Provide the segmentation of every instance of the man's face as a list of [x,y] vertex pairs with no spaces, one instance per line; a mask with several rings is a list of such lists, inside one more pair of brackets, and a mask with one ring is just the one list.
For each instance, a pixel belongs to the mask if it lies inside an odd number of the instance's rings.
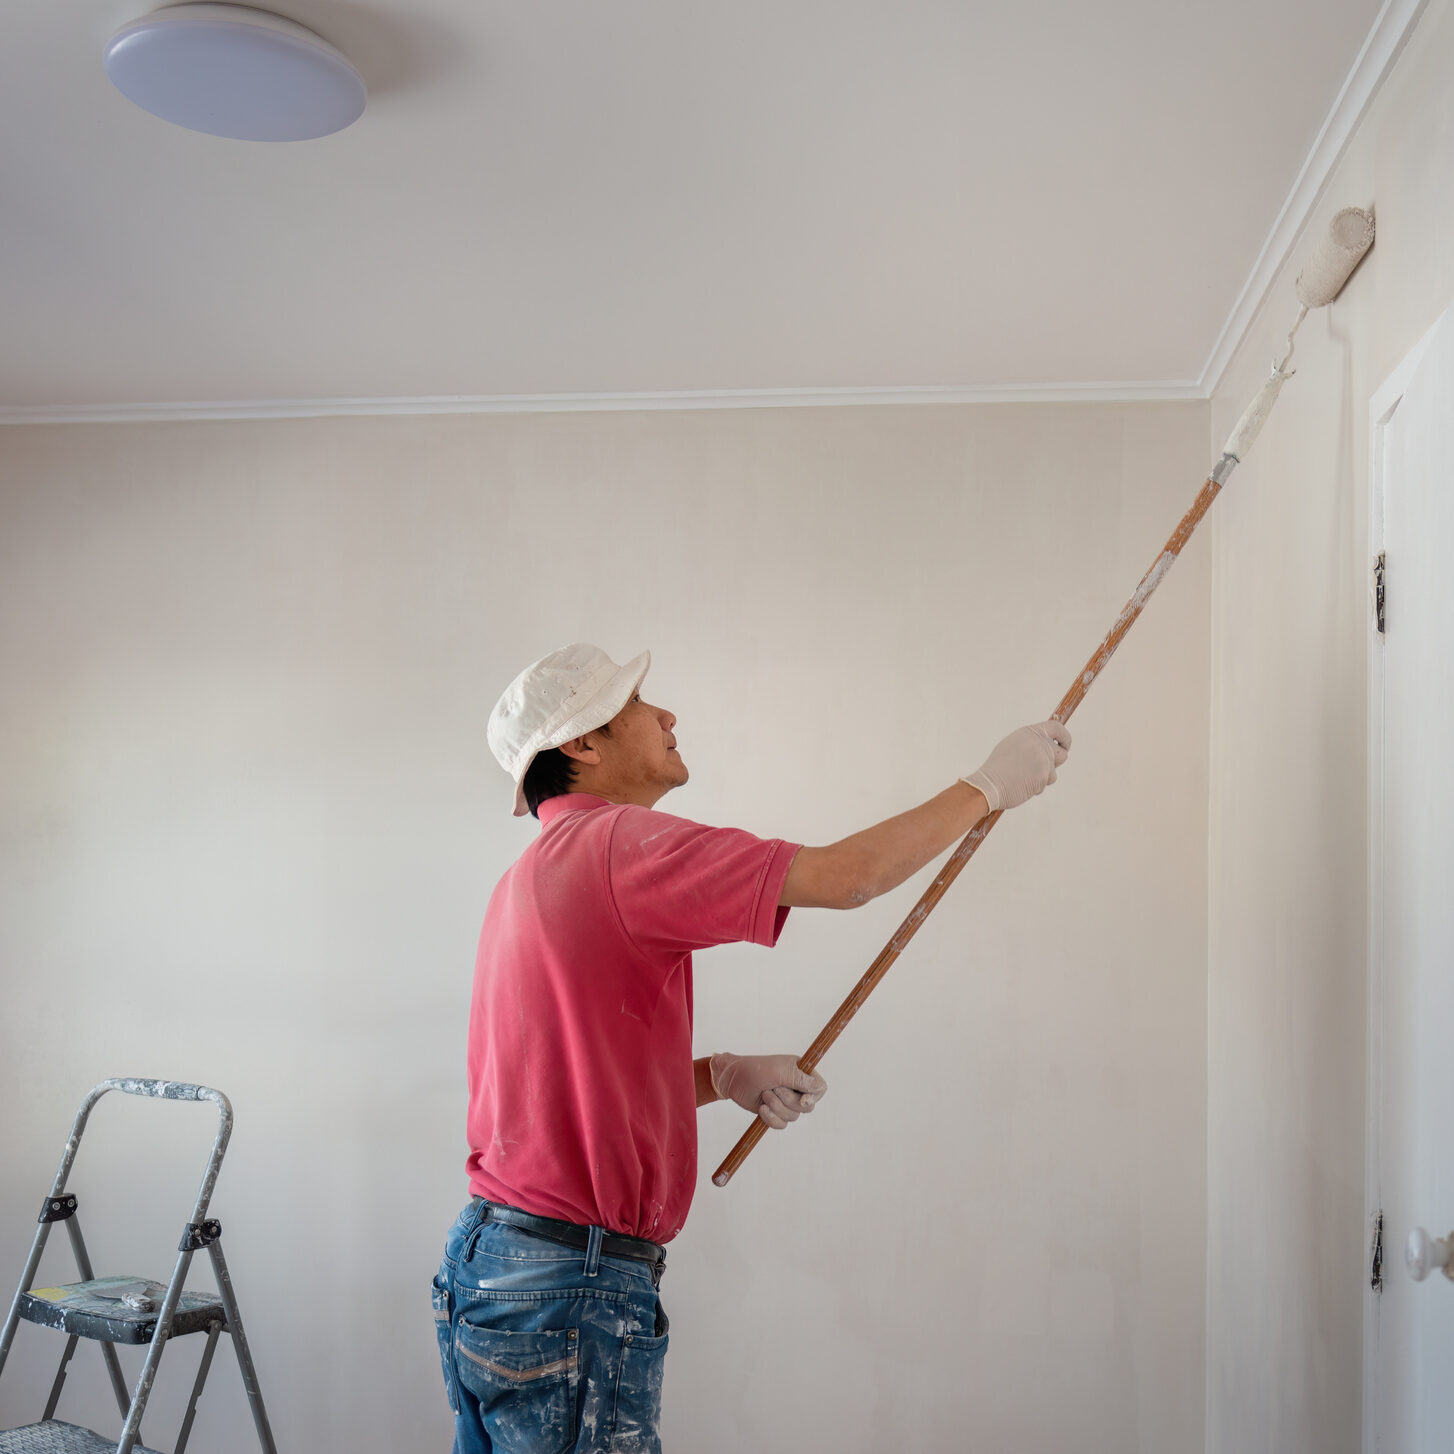
[[618,788],[660,797],[672,788],[686,783],[690,774],[677,749],[674,727],[677,719],[669,710],[646,703],[638,692],[609,724],[609,734],[592,734],[591,741],[601,753],[602,764]]

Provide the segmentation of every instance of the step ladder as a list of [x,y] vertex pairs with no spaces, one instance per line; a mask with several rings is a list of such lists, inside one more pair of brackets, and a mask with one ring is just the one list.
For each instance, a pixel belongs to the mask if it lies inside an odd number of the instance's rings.
[[[41,1422],[0,1432],[0,1454],[131,1454],[157,1454],[140,1443],[141,1421],[168,1338],[202,1332],[207,1339],[173,1454],[183,1454],[220,1334],[229,1334],[236,1354],[263,1454],[277,1454],[222,1248],[220,1223],[205,1216],[232,1129],[233,1115],[228,1097],[213,1088],[189,1083],[148,1079],[110,1079],[92,1088],[78,1111],[51,1190],[41,1208],[35,1238],[0,1338],[0,1374],[22,1319],[68,1335]],[[130,1277],[95,1278],[80,1229],[76,1196],[65,1188],[89,1114],[102,1096],[112,1090],[153,1099],[214,1102],[219,1112],[219,1126],[191,1217],[184,1230],[170,1281],[165,1284]],[[97,1340],[124,1423],[119,1441],[54,1418],[72,1355],[80,1338]],[[82,1282],[44,1289],[31,1287],[52,1227],[64,1222]],[[211,1258],[219,1293],[215,1295],[182,1291],[194,1253],[205,1248]],[[150,1345],[134,1389],[129,1396],[114,1345]]]

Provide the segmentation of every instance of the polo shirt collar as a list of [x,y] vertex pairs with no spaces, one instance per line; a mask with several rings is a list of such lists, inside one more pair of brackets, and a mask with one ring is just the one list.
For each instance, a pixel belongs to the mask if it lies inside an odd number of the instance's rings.
[[613,806],[608,800],[594,795],[576,792],[567,792],[548,799],[538,805],[537,815],[542,828],[561,815],[568,812],[587,811],[594,809]]

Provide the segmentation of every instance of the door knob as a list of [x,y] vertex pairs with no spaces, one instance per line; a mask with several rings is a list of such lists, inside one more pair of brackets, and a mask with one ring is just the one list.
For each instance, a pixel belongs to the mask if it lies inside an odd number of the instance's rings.
[[1445,1239],[1431,1238],[1423,1227],[1414,1229],[1409,1235],[1405,1251],[1406,1266],[1412,1279],[1422,1282],[1434,1269],[1442,1269],[1446,1277],[1454,1280],[1454,1233]]

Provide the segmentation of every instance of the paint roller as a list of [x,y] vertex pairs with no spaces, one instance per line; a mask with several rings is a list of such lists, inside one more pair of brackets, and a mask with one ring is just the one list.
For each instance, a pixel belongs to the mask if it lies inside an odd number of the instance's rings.
[[[1333,303],[1374,241],[1375,221],[1371,211],[1350,207],[1339,212],[1295,282],[1301,309],[1287,337],[1287,349],[1230,434],[1220,458],[1193,503],[1101,643],[1051,716],[1067,722],[1166,574],[1232,472],[1251,449],[1289,376],[1295,336],[1309,311]],[[877,957],[797,1063],[810,1074],[902,952],[937,903],[1001,817],[996,810],[976,824],[957,847]],[[712,1176],[715,1186],[725,1186],[766,1131],[765,1122],[757,1116]]]
[[1339,294],[1359,262],[1374,242],[1375,224],[1372,213],[1356,207],[1343,209],[1333,218],[1329,230],[1296,280],[1295,286],[1301,307],[1287,338],[1287,349],[1282,359],[1274,364],[1270,377],[1242,415],[1229,438],[1212,477],[1222,483],[1250,449],[1274,405],[1284,382],[1291,375],[1287,368],[1292,356],[1296,333],[1310,310],[1329,305]]

